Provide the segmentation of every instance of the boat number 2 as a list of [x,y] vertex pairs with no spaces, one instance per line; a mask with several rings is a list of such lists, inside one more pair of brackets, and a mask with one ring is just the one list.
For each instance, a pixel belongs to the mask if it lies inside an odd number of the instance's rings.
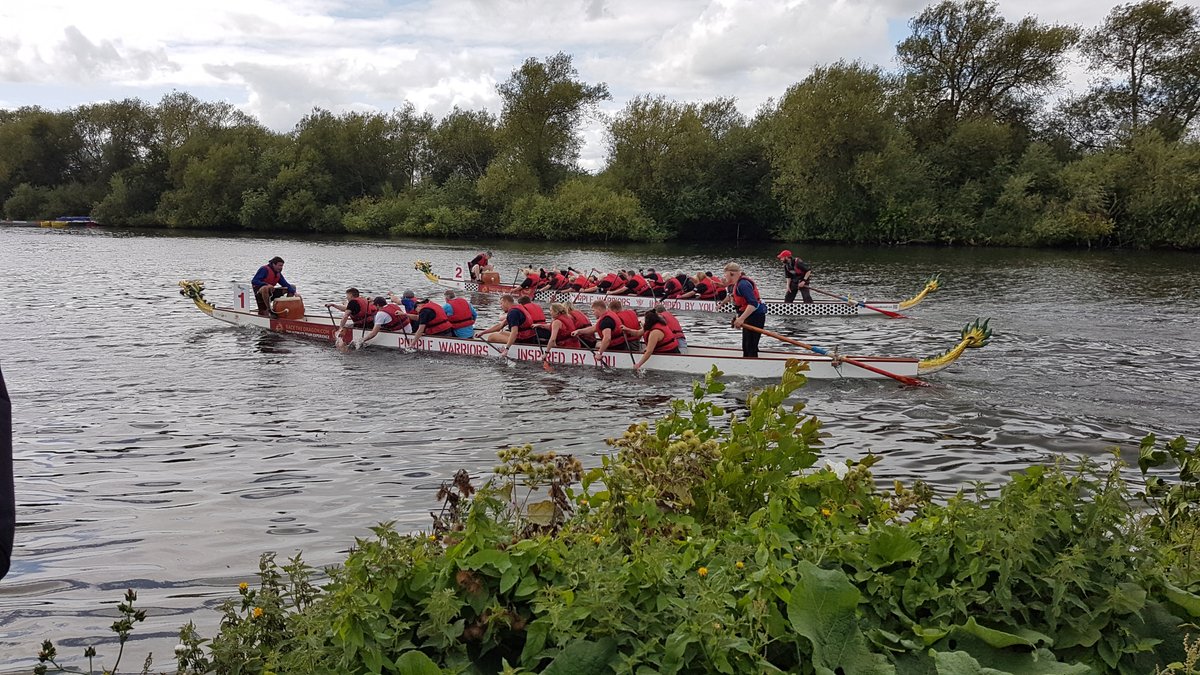
[[461,266],[455,266],[455,274],[454,279],[463,279],[463,271]]

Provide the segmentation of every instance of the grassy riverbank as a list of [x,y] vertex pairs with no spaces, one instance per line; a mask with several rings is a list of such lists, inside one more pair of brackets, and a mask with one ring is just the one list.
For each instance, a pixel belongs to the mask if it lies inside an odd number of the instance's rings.
[[[880,488],[871,472],[876,456],[834,466],[820,459],[821,424],[788,399],[805,378],[795,371],[749,399],[745,413],[732,416],[705,399],[723,386],[711,376],[656,423],[631,426],[598,468],[546,449],[516,448],[503,452],[494,480],[481,487],[460,473],[438,493],[442,508],[429,532],[405,536],[381,524],[318,589],[300,559],[282,565],[264,555],[259,582],[232,590],[220,631],[208,644],[187,628],[177,653],[182,672],[260,673],[613,672],[844,673],[1187,673],[1185,642],[1200,611],[1200,554],[1197,550],[1200,448],[1146,439],[1137,462],[1149,479],[1134,485],[1117,460],[1110,466],[1064,463],[1028,468],[1001,485],[977,485],[953,495],[936,495],[921,483]],[[137,611],[127,597],[121,630],[137,624]],[[115,658],[115,649],[100,648],[97,664]]]

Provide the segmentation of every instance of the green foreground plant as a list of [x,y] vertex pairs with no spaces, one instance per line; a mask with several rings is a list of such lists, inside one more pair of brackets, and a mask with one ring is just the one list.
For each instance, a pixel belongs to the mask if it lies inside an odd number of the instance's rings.
[[871,470],[878,456],[820,466],[821,424],[788,398],[806,379],[793,365],[778,384],[751,395],[742,414],[729,414],[707,398],[724,389],[715,371],[654,424],[638,423],[610,443],[616,451],[587,472],[574,457],[522,447],[503,451],[493,479],[477,490],[462,471],[438,493],[443,506],[430,533],[403,535],[384,523],[360,541],[321,589],[298,557],[281,568],[270,553],[261,559],[259,588],[240,587],[240,600],[227,602],[219,634],[207,645],[189,624],[176,651],[180,673],[668,673],[957,674],[1196,673],[1200,580],[1195,549],[1200,488],[1200,447],[1146,438],[1139,454],[1144,489],[1127,482],[1118,456],[1105,467],[1089,461],[1030,467],[997,488],[983,484],[938,501],[927,484],[879,488]]

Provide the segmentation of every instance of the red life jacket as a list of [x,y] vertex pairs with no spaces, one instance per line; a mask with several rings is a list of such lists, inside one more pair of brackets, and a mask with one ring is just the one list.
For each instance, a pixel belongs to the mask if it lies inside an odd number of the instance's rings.
[[592,286],[589,279],[586,275],[581,274],[573,279],[571,283],[572,286],[576,286],[581,289],[586,288]]
[[373,305],[364,297],[351,298],[347,303],[347,310],[350,312],[352,321],[356,323],[363,323],[373,316]]
[[706,278],[705,280],[697,283],[695,289],[700,298],[704,300],[711,300],[715,299],[719,288],[716,282],[710,278]]
[[546,284],[546,280],[542,278],[537,272],[527,274],[527,279],[530,283],[528,288],[532,290],[540,287]]
[[677,298],[683,293],[683,287],[681,282],[676,278],[672,277],[665,282],[662,288],[665,298],[672,299]]
[[636,283],[633,293],[637,295],[642,295],[647,293],[651,290],[651,286],[641,274],[634,274],[629,278]]
[[549,284],[552,290],[563,290],[568,284],[568,278],[560,272],[556,271],[549,276]]
[[[737,293],[737,289],[740,283],[740,281],[729,287],[729,294],[732,298],[736,308],[739,312],[745,309],[749,303],[747,298],[743,298]],[[749,281],[752,287],[753,299],[757,304],[761,304],[761,299],[755,282],[747,276],[742,275],[741,279]]]
[[403,308],[394,304],[390,303],[377,310],[389,315],[389,320],[387,324],[381,326],[381,330],[387,332],[398,332],[403,330],[409,323],[410,319]]
[[665,320],[667,327],[674,335],[675,339],[681,339],[685,337],[684,332],[677,318],[668,312],[664,311],[659,313],[659,316]]
[[669,352],[678,348],[678,338],[672,334],[671,328],[660,324],[643,334],[643,341],[648,344],[650,335],[655,330],[659,331],[663,336],[656,346],[653,353],[658,353]]
[[625,326],[635,330],[640,329],[640,323],[636,311],[629,309],[624,309],[618,312],[618,315]]
[[578,338],[570,334],[577,328],[570,314],[554,317],[553,321],[559,321],[560,327],[556,339],[557,346],[567,348],[579,348],[581,345]]
[[268,264],[259,269],[266,269],[263,285],[271,286],[278,285],[280,281],[281,275],[274,269],[272,265]]
[[602,282],[607,282],[609,291],[620,282],[620,277],[615,273],[608,273],[602,280]]
[[662,277],[656,272],[651,274],[645,275],[646,280],[648,281],[655,290],[661,290],[665,283]]
[[440,304],[431,301],[417,307],[418,313],[425,309],[431,310],[434,314],[434,318],[424,325],[424,335],[437,335],[448,332],[451,328],[451,324],[448,317]]
[[[626,336],[622,328],[625,322],[619,313],[609,310],[597,320],[597,326],[605,317],[611,317],[615,327],[612,331],[612,335],[609,345],[610,348],[623,346],[626,342]],[[603,339],[602,333],[597,332],[597,339],[598,341]]]
[[540,323],[545,323],[545,318],[544,313],[540,306],[535,303],[517,303],[516,308],[520,310],[524,316],[522,323],[517,328],[517,340],[528,340],[536,338],[536,331],[533,324]]
[[591,322],[586,315],[579,310],[574,308],[570,309],[570,316],[575,329],[582,329],[591,326]]
[[471,311],[471,307],[468,301],[464,298],[456,297],[446,302],[451,306],[453,313],[447,317],[452,329],[464,328],[474,325],[475,319]]

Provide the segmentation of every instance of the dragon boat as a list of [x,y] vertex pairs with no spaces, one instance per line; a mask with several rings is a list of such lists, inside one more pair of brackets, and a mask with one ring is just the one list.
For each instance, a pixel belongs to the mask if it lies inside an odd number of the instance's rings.
[[[928,359],[874,356],[840,356],[836,353],[822,355],[788,351],[761,350],[758,358],[743,358],[740,349],[689,345],[687,354],[655,354],[642,366],[645,370],[700,375],[706,374],[715,366],[727,375],[776,379],[782,376],[787,363],[794,360],[808,364],[806,375],[813,379],[878,378],[890,377],[903,380],[940,371],[957,361],[967,349],[983,347],[992,335],[987,323],[977,320],[962,329],[959,341],[944,353]],[[415,338],[409,334],[380,332],[366,347],[481,357],[504,358],[553,366],[576,366],[631,370],[640,356],[634,352],[609,352],[599,356],[590,348],[544,348],[539,345],[518,344],[508,350],[480,338],[426,337]],[[286,309],[276,300],[276,316],[259,316],[251,295],[248,304],[245,289],[236,287],[233,306],[217,307],[204,297],[205,284],[200,280],[179,281],[181,295],[191,299],[200,310],[215,319],[235,326],[246,326],[312,338],[328,342],[349,344],[363,332],[348,328],[340,329],[332,316],[304,316],[302,302],[292,297]]]
[[[936,275],[927,280],[921,291],[906,300],[871,301],[849,298],[843,300],[804,302],[787,302],[780,298],[763,298],[769,314],[784,316],[833,316],[844,317],[867,316],[886,316],[915,306],[940,287],[940,278]],[[727,300],[720,301],[693,299],[666,299],[647,296],[613,295],[559,291],[542,288],[533,293],[532,298],[539,302],[561,302],[571,304],[589,304],[593,301],[619,299],[627,306],[638,309],[649,309],[660,303],[672,311],[734,313],[734,304]],[[431,283],[461,292],[530,295],[528,290],[515,285],[483,282],[464,278],[461,266],[456,267],[454,276],[450,278],[441,277],[433,272],[432,265],[426,261],[416,261],[414,265]]]

